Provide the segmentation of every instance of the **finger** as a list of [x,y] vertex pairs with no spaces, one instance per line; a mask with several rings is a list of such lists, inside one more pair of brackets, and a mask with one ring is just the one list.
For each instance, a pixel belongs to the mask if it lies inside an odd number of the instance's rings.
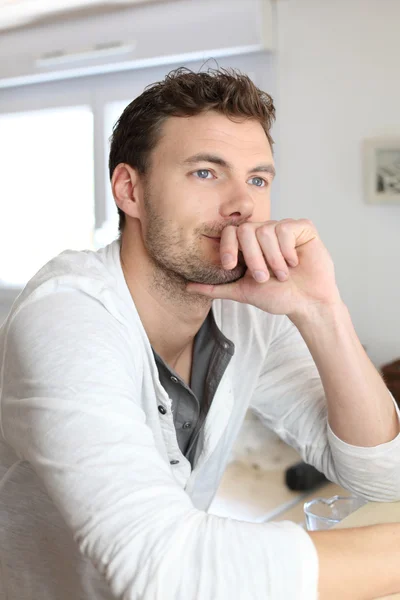
[[222,231],[220,243],[220,253],[222,266],[226,269],[232,269],[236,266],[238,258],[238,241],[237,236],[236,227],[232,225],[228,226]]
[[210,298],[217,299],[227,299],[234,300],[240,302],[244,302],[239,292],[239,287],[238,282],[232,282],[234,283],[226,284],[212,285],[195,283],[191,283],[187,284],[186,289],[187,292],[192,294],[196,293]]
[[255,234],[268,266],[274,273],[276,277],[279,281],[285,281],[289,275],[288,267],[282,254],[275,230],[276,224],[271,225],[262,225],[261,227],[257,228]]
[[243,254],[245,262],[254,279],[260,283],[266,282],[270,276],[263,253],[256,236],[256,228],[254,224],[246,223],[238,227],[237,234],[239,239],[241,250]]
[[288,264],[292,267],[297,266],[299,262],[297,253],[295,248],[296,242],[296,232],[293,226],[294,221],[286,218],[278,223],[275,228],[275,232],[282,255]]

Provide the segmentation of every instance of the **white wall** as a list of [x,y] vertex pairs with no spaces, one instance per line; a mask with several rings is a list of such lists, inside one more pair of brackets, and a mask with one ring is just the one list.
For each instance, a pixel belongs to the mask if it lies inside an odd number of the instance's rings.
[[277,179],[279,204],[274,209],[274,218],[312,218],[335,262],[337,279],[343,299],[349,308],[358,334],[370,357],[377,366],[400,356],[400,206],[377,206],[364,204],[360,146],[362,138],[400,134],[400,39],[398,29],[400,21],[400,2],[396,0],[277,0],[277,125],[275,131],[279,175]]

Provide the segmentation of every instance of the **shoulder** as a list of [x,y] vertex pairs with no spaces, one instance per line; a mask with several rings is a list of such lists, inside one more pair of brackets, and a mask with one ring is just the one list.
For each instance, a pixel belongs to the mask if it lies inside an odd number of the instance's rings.
[[98,251],[85,250],[81,251],[66,250],[46,263],[30,280],[13,304],[8,320],[12,319],[24,308],[40,301],[47,306],[55,308],[61,304],[65,305],[65,298],[74,296],[74,303],[68,303],[71,307],[78,304],[91,306],[99,303],[107,310],[113,312],[116,316],[121,313],[121,308],[126,301],[120,279],[119,248],[116,241]]
[[67,250],[50,261],[31,279],[15,302],[5,322],[0,330],[0,358],[7,351],[9,355],[23,357],[25,363],[45,368],[47,364],[69,364],[71,369],[78,363],[83,365],[90,364],[99,366],[103,369],[117,369],[118,365],[140,365],[144,342],[132,299],[124,298],[124,288],[120,281],[115,258],[109,255],[110,249],[106,247],[99,252],[85,251],[80,252]]

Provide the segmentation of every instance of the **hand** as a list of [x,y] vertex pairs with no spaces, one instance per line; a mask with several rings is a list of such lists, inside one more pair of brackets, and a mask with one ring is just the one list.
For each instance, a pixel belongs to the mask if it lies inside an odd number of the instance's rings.
[[[250,304],[266,312],[274,314],[285,314],[291,317],[306,314],[310,307],[316,304],[326,306],[339,303],[341,299],[336,285],[333,262],[327,250],[321,241],[312,222],[307,219],[286,219],[279,221],[269,221],[262,223],[247,222],[237,227],[228,225],[222,232],[220,243],[221,262],[226,270],[232,269],[237,265],[238,251],[242,251],[247,268],[244,276],[233,283],[214,285],[191,283],[187,285],[187,291],[204,295],[211,298],[229,299],[243,303]],[[264,273],[265,281],[256,280],[259,273]],[[223,260],[224,255],[231,255],[231,259],[227,261]]]

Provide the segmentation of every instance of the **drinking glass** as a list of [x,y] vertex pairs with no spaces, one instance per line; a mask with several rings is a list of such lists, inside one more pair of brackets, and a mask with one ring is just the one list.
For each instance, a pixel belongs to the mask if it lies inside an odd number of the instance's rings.
[[306,524],[306,529],[310,531],[322,530],[326,530],[331,528],[360,507],[367,503],[367,500],[361,498],[356,496],[342,496],[336,495],[329,498],[325,498],[319,497],[304,504],[304,509]]

